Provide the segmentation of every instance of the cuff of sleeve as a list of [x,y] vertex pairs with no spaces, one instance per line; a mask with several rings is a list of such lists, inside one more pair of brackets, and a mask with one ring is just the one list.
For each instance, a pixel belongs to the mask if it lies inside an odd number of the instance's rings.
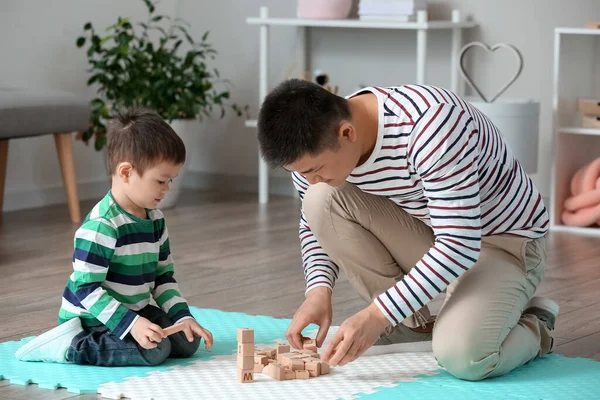
[[378,297],[373,301],[375,304],[383,314],[388,320],[392,326],[397,326],[400,322],[394,316],[390,311],[388,307],[385,304],[381,296],[385,295],[385,291],[383,294]]
[[188,319],[194,319],[194,317],[192,316],[186,316],[182,317],[174,321],[174,324],[180,323],[182,321]]
[[333,287],[330,283],[323,281],[319,282],[317,282],[312,284],[306,288],[305,293],[305,295],[312,290],[318,287],[326,287],[330,289],[333,293]]
[[190,311],[186,304],[186,306],[182,308],[181,308],[172,315],[169,315],[172,321],[179,321],[185,318],[193,318],[193,316]]
[[[119,335],[120,340],[121,339],[122,341],[125,337],[131,330],[136,321],[138,320],[139,316],[138,314],[132,311],[130,311],[130,313],[134,315],[133,318],[122,334]],[[120,325],[130,318],[127,318],[131,315],[128,313],[124,319],[123,317],[123,319],[119,325]]]

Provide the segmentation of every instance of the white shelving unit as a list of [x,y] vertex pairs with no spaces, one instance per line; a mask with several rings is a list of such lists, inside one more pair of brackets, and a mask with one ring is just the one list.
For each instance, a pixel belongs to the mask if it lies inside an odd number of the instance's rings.
[[585,164],[600,156],[600,129],[582,128],[581,117],[577,111],[577,98],[600,98],[600,29],[568,28],[556,28],[554,38],[553,112],[553,146],[552,150],[553,160],[551,182],[550,221],[552,230],[589,235],[600,236],[600,227],[578,227],[566,226],[562,222],[563,203],[570,194],[570,181],[574,173]]
[[[269,59],[268,47],[269,39],[269,28],[273,26],[296,27],[298,31],[301,65],[304,71],[311,71],[309,59],[310,28],[334,28],[379,29],[408,30],[416,31],[416,84],[426,84],[426,73],[427,31],[432,30],[451,30],[452,42],[449,56],[450,60],[451,90],[459,92],[459,77],[457,69],[457,58],[462,42],[462,29],[476,27],[474,22],[462,20],[458,10],[453,10],[451,21],[428,21],[428,15],[426,11],[419,11],[415,22],[364,21],[355,19],[333,20],[317,20],[294,18],[270,18],[267,7],[261,7],[259,17],[251,17],[246,20],[249,25],[260,25],[260,34],[259,105],[264,101],[269,89],[268,75]],[[264,204],[268,202],[268,169],[266,164],[259,155],[259,203]],[[257,120],[248,120],[245,126],[249,128],[256,128]]]

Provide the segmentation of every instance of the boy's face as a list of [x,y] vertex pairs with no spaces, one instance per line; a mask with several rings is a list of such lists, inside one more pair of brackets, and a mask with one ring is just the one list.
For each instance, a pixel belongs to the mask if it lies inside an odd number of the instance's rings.
[[133,167],[130,171],[129,176],[125,186],[126,195],[134,204],[141,208],[153,209],[158,207],[159,203],[164,197],[169,190],[169,186],[173,178],[178,175],[181,165],[177,165],[170,162],[163,161],[150,168],[146,169],[141,177]]

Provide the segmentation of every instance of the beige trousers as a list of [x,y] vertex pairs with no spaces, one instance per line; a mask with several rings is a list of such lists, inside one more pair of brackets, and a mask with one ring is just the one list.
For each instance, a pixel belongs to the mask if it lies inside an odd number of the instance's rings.
[[[503,375],[535,358],[551,351],[552,339],[548,328],[533,315],[522,315],[526,305],[533,295],[543,276],[546,254],[546,238],[532,240],[514,235],[502,234],[483,238],[480,256],[475,265],[448,286],[445,301],[437,317],[433,333],[433,353],[440,364],[459,379],[476,380]],[[347,275],[353,286],[363,298],[369,302],[400,280],[434,244],[434,236],[430,227],[412,217],[389,199],[365,193],[352,184],[347,183],[337,188],[321,183],[310,187],[303,200],[304,212],[312,231],[325,251]],[[426,306],[402,322],[409,327],[417,326],[430,315]]]

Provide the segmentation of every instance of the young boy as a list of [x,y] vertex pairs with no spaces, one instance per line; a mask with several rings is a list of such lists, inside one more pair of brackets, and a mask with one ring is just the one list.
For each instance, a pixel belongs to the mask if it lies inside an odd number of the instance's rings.
[[[93,208],[75,235],[72,273],[65,288],[59,313],[59,326],[37,337],[20,348],[16,353],[18,360],[100,365],[107,366],[159,365],[168,357],[186,358],[194,355],[201,340],[193,335],[204,337],[206,350],[211,348],[213,341],[212,334],[194,319],[185,300],[180,294],[174,275],[168,232],[163,214],[156,207],[169,189],[169,184],[185,161],[185,147],[182,141],[167,123],[156,113],[142,109],[134,109],[113,120],[110,126],[107,153],[108,169],[112,177],[112,187],[105,197]],[[163,329],[176,323],[185,324],[185,330],[166,337]]]

